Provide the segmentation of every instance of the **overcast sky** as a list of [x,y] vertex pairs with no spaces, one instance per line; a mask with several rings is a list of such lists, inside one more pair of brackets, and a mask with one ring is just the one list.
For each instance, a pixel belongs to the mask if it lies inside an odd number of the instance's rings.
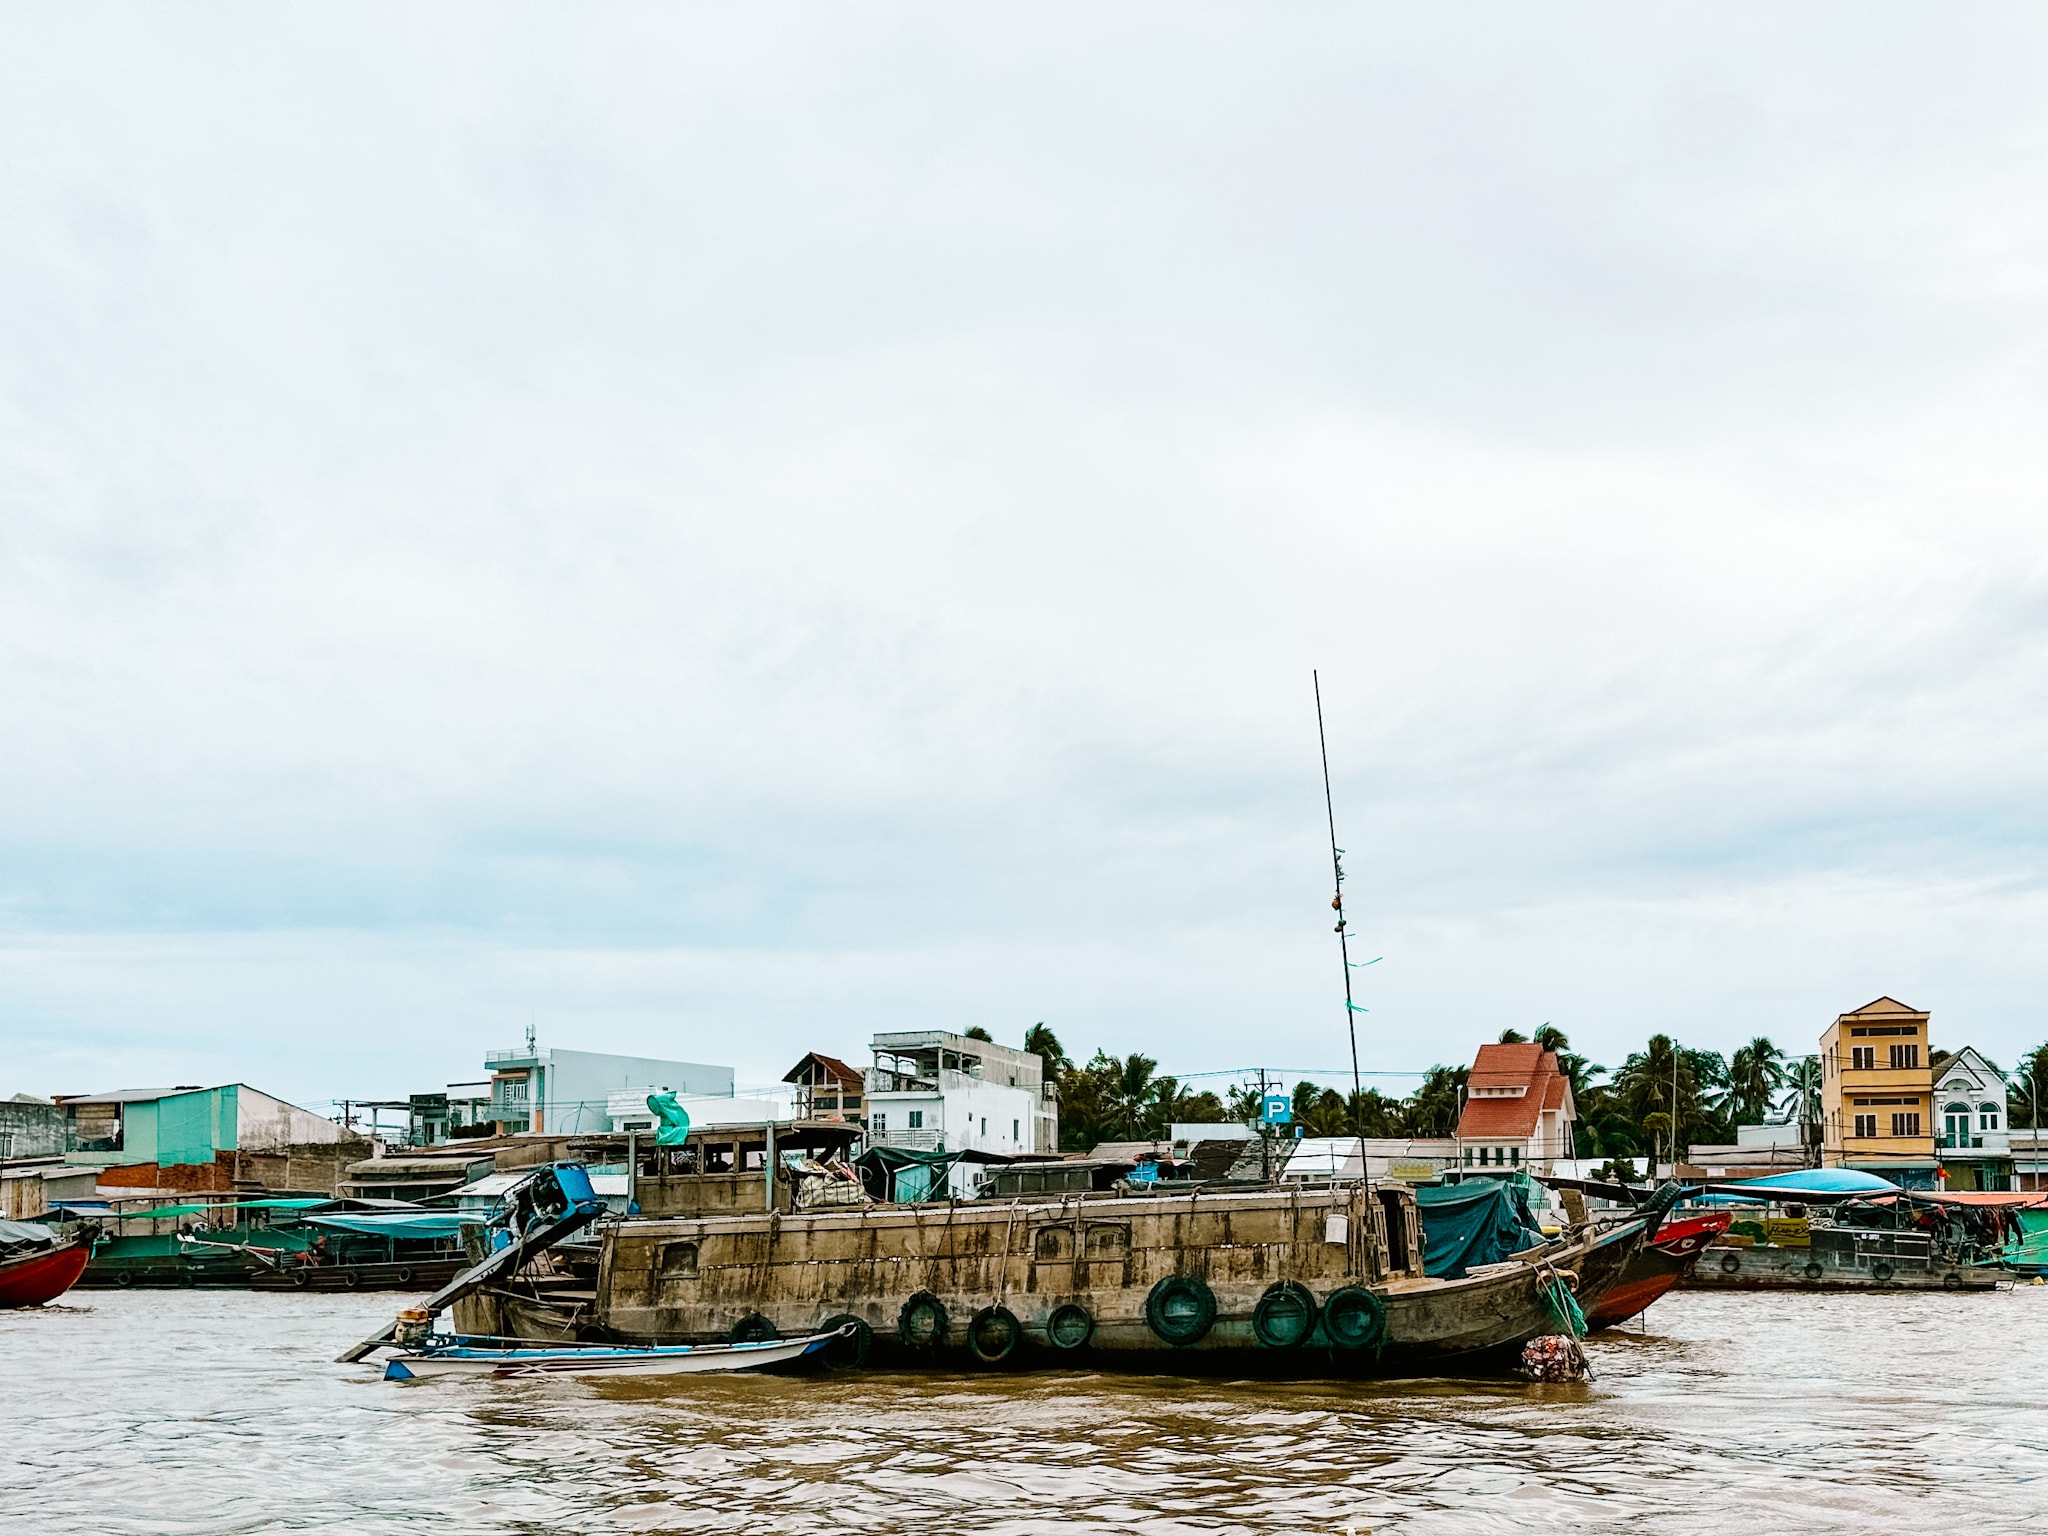
[[1366,1068],[1410,1073],[1549,1020],[1610,1066],[1657,1029],[1723,1051],[1760,1032],[1804,1051],[1836,1013],[1887,993],[1934,1012],[1934,1042],[2012,1058],[2048,1035],[2048,114],[2042,13],[2016,7],[731,6],[405,6],[7,7],[0,93],[0,1095],[241,1079],[315,1105],[478,1077],[484,1050],[519,1041],[707,1060],[771,1081],[808,1048],[861,1060],[875,1029],[1053,1026],[1073,1052],[1142,1050],[1181,1074],[1347,1062],[1309,672],[1320,667],[1358,955]]

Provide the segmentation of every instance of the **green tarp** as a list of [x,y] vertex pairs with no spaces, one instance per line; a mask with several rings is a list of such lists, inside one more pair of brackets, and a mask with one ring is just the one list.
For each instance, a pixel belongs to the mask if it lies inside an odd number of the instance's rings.
[[950,1171],[961,1159],[960,1152],[924,1151],[876,1146],[861,1155],[854,1164],[871,1196],[885,1203],[914,1203],[948,1197]]
[[190,1216],[204,1216],[241,1210],[260,1209],[283,1210],[304,1210],[333,1204],[333,1200],[323,1197],[310,1198],[285,1198],[232,1202],[174,1204],[133,1211],[115,1210],[112,1214],[120,1220],[171,1218]]
[[2000,1256],[2004,1262],[2029,1275],[2038,1274],[2048,1269],[2048,1210],[2029,1208],[2014,1212],[2016,1229]]
[[661,1092],[648,1096],[647,1106],[660,1120],[655,1143],[657,1147],[681,1147],[686,1145],[691,1123],[690,1118],[673,1092]]
[[1543,1241],[1543,1235],[1528,1205],[1526,1189],[1520,1182],[1489,1179],[1469,1179],[1460,1184],[1418,1187],[1415,1192],[1424,1228],[1426,1273],[1433,1278],[1461,1279],[1470,1269],[1506,1260],[1517,1252]]

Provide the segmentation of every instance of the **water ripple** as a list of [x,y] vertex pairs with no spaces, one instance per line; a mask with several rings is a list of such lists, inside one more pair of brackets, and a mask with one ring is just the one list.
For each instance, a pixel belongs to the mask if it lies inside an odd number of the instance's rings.
[[2031,1405],[2048,1364],[2048,1287],[1990,1296],[1846,1297],[1684,1294],[1658,1304],[1648,1328],[1596,1342],[1597,1381],[1581,1388],[1456,1381],[1276,1385],[1075,1374],[678,1378],[663,1382],[458,1382],[395,1388],[330,1356],[390,1313],[391,1299],[180,1292],[91,1294],[37,1313],[0,1313],[0,1371],[8,1408],[0,1529],[114,1536],[466,1533],[921,1533],[1042,1536],[1075,1528],[1156,1536],[1255,1536],[1284,1532],[1628,1532],[1633,1536],[1795,1528],[1806,1534],[1931,1527],[2026,1530],[2048,1472]]

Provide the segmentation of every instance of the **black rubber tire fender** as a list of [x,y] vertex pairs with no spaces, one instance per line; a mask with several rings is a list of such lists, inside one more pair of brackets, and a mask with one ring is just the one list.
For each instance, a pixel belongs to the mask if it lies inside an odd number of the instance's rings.
[[1949,1290],[1960,1290],[1964,1288],[1964,1281],[1962,1275],[1955,1271],[1951,1271],[1943,1277],[1943,1288]]
[[778,1341],[781,1336],[773,1321],[760,1312],[751,1312],[734,1323],[728,1332],[727,1338],[729,1343],[761,1343]]
[[1722,1272],[1728,1274],[1735,1274],[1741,1270],[1741,1262],[1739,1256],[1731,1251],[1722,1255],[1719,1262],[1719,1267]]
[[414,1276],[414,1270],[409,1266],[401,1266],[397,1269],[395,1277],[398,1283],[402,1285],[408,1285],[412,1283]]
[[128,1288],[133,1286],[135,1279],[134,1273],[127,1269],[119,1269],[113,1275],[113,1284],[119,1288]]
[[302,1289],[310,1287],[312,1275],[309,1269],[301,1267],[293,1270],[288,1276],[291,1286]]
[[1283,1280],[1270,1285],[1256,1303],[1252,1316],[1253,1334],[1263,1347],[1278,1349],[1297,1347],[1306,1342],[1315,1329],[1320,1310],[1311,1291],[1297,1281]]
[[359,1289],[363,1282],[363,1276],[359,1269],[351,1267],[343,1270],[340,1277],[342,1285],[349,1289]]
[[1872,1265],[1870,1273],[1873,1280],[1880,1284],[1888,1282],[1893,1278],[1894,1271],[1892,1266],[1886,1262],[1881,1260]]
[[1156,1336],[1177,1348],[1195,1344],[1208,1334],[1216,1319],[1217,1307],[1213,1293],[1202,1278],[1190,1275],[1173,1275],[1160,1280],[1149,1293],[1145,1305],[1146,1320]]
[[1816,1281],[1824,1277],[1825,1270],[1818,1262],[1810,1261],[1801,1272],[1808,1281]]
[[1341,1349],[1363,1349],[1379,1344],[1386,1335],[1386,1309],[1381,1297],[1362,1286],[1345,1286],[1331,1293],[1323,1303],[1323,1329],[1331,1343]]
[[981,1309],[970,1319],[967,1330],[967,1340],[970,1351],[977,1359],[987,1364],[998,1364],[1012,1357],[1017,1351],[1023,1337],[1022,1327],[1015,1315],[1005,1307],[997,1305]]
[[950,1329],[950,1320],[943,1302],[929,1291],[919,1291],[908,1298],[899,1312],[898,1329],[899,1342],[907,1349],[925,1350],[938,1348],[945,1343]]
[[823,1352],[828,1364],[859,1369],[866,1365],[872,1348],[874,1332],[870,1324],[858,1316],[841,1313],[825,1319],[815,1331],[819,1333],[833,1333],[850,1325],[853,1330],[850,1336],[834,1339]]
[[1048,1317],[1046,1331],[1048,1343],[1057,1350],[1070,1352],[1082,1350],[1092,1341],[1096,1321],[1084,1306],[1069,1302],[1057,1308]]

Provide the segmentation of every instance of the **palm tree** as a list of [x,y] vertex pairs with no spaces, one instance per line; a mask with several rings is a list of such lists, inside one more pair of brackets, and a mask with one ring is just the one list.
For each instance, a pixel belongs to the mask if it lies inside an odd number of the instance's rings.
[[1653,1170],[1660,1161],[1676,1162],[1675,1149],[1671,1141],[1672,1117],[1664,1111],[1653,1111],[1642,1118],[1642,1130],[1649,1143],[1651,1165]]
[[1666,1116],[1668,1141],[1673,1148],[1701,1135],[1725,1137],[1728,1129],[1723,1113],[1728,1099],[1726,1062],[1715,1052],[1681,1047],[1667,1035],[1657,1033],[1649,1039],[1644,1050],[1630,1055],[1615,1075],[1613,1087],[1617,1100],[1639,1127],[1651,1113]]
[[1430,1068],[1423,1082],[1404,1104],[1402,1116],[1405,1130],[1412,1136],[1441,1137],[1453,1135],[1459,1118],[1461,1096],[1469,1075],[1469,1068],[1462,1066],[1454,1068],[1439,1064]]
[[1376,1089],[1367,1088],[1347,1096],[1344,1112],[1344,1134],[1354,1134],[1374,1138],[1390,1138],[1402,1135],[1404,1107],[1400,1101],[1390,1099]]
[[1513,1044],[1528,1043],[1528,1038],[1512,1027],[1502,1029],[1497,1043],[1504,1044]]
[[1309,1081],[1297,1083],[1293,1096],[1293,1119],[1306,1135],[1322,1137],[1345,1135],[1350,1129],[1345,1099],[1335,1091]]
[[1046,1077],[1056,1079],[1070,1064],[1067,1055],[1056,1035],[1041,1020],[1025,1032],[1022,1048],[1024,1052],[1037,1055],[1043,1060]]
[[2048,1105],[2048,1043],[2044,1043],[2020,1058],[2014,1073],[2008,1080],[2008,1123],[2012,1128],[2034,1129],[2037,1105]]
[[1793,1114],[1802,1128],[1802,1141],[1810,1159],[1817,1163],[1821,1144],[1822,1086],[1821,1062],[1818,1056],[1810,1055],[1794,1060],[1785,1071],[1785,1092],[1781,1108]]
[[1728,1062],[1728,1075],[1732,1109],[1738,1123],[1759,1123],[1770,1113],[1787,1079],[1783,1052],[1766,1037],[1758,1036],[1735,1051]]
[[1162,1084],[1155,1079],[1157,1060],[1135,1052],[1120,1060],[1113,1057],[1106,1058],[1108,1066],[1105,1103],[1112,1126],[1126,1139],[1140,1139],[1146,1135]]

